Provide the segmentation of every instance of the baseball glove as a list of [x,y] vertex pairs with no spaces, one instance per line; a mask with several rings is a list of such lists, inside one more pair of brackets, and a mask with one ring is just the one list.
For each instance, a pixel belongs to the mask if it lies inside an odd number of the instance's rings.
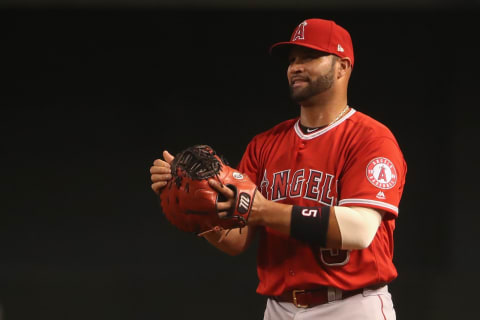
[[[175,226],[182,231],[203,234],[212,230],[242,228],[247,224],[257,187],[247,176],[228,166],[223,158],[218,156],[212,148],[206,145],[194,145],[177,154],[171,164],[171,172],[173,177],[163,189],[160,194],[161,208],[167,219]],[[225,217],[218,217],[217,202],[225,201],[222,196],[209,186],[208,182],[210,178],[218,180],[222,184],[232,189],[235,195],[234,205]]]

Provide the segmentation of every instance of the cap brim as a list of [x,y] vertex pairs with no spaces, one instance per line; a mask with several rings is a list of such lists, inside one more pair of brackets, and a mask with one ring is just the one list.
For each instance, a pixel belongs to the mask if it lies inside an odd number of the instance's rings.
[[288,54],[288,50],[293,46],[299,46],[308,48],[323,52],[330,53],[330,52],[322,48],[312,45],[299,42],[294,42],[291,41],[287,42],[282,42],[276,43],[270,47],[269,51],[270,55],[275,56],[285,56]]

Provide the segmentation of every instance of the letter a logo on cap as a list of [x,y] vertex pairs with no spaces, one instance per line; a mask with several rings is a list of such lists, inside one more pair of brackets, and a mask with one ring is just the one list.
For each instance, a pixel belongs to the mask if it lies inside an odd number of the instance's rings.
[[307,22],[305,21],[301,23],[300,23],[295,32],[293,36],[291,41],[302,40],[304,40],[304,29],[307,24]]

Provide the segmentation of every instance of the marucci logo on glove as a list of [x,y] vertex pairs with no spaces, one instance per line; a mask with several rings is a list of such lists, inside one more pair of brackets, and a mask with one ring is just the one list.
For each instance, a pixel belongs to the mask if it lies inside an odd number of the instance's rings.
[[246,193],[241,193],[239,197],[238,213],[239,212],[243,214],[247,212],[248,212],[250,206],[251,196]]

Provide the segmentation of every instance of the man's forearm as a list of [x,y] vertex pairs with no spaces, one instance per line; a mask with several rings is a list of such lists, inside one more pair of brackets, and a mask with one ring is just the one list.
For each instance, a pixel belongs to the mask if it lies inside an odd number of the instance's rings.
[[[269,227],[276,230],[285,235],[292,236],[292,211],[293,205],[279,203],[265,199],[262,195],[257,195],[253,205],[251,214],[249,218],[249,224],[254,225],[259,225]],[[332,206],[328,219],[324,222],[329,224],[322,229],[327,233],[322,235],[320,229],[318,236],[321,237],[326,238],[325,247],[339,249],[342,247],[342,240],[340,231],[333,207]],[[302,226],[295,225],[294,228],[302,228]],[[320,208],[317,207],[319,215],[321,212]],[[308,220],[302,223],[309,223]]]
[[276,230],[288,236],[290,235],[290,230],[292,205],[283,204],[272,201],[268,201],[262,197],[257,197],[259,201],[255,200],[253,204],[252,211],[249,218],[249,224],[253,225],[257,225],[266,226]]
[[233,229],[227,234],[228,230],[213,231],[206,234],[202,236],[212,245],[218,249],[230,255],[234,256],[239,254],[246,250],[250,243],[254,235],[254,229],[248,226],[241,229]]

